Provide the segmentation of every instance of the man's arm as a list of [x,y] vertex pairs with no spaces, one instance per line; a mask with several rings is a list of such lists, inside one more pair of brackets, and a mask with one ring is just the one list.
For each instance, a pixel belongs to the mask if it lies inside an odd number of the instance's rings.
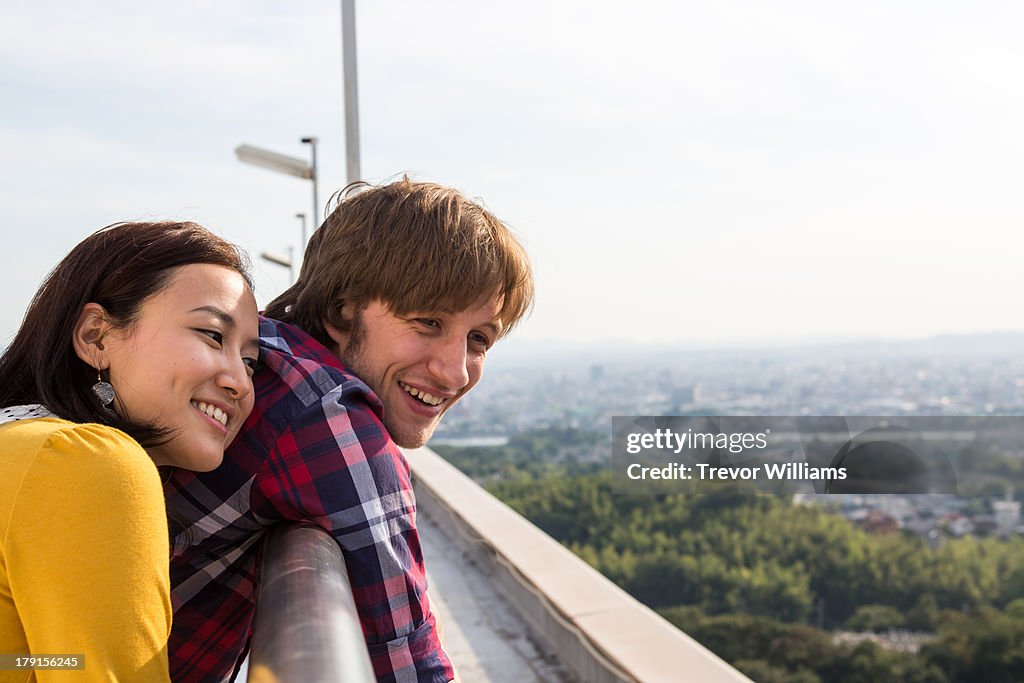
[[350,382],[326,395],[321,402],[291,417],[256,478],[252,493],[253,511],[262,518],[314,522],[330,533],[342,548],[352,584],[355,600],[378,682],[444,682],[454,678],[452,666],[441,645],[426,591],[427,585],[415,515],[416,511],[408,464],[366,401],[360,383]]

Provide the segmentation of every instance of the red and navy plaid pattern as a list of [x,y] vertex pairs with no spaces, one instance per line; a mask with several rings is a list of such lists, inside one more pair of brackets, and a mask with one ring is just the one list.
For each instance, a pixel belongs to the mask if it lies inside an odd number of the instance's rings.
[[256,407],[218,469],[207,474],[177,470],[165,487],[171,519],[186,526],[175,538],[170,565],[174,619],[169,648],[171,677],[176,683],[230,681],[249,648],[263,534],[270,525],[285,521],[308,521],[328,530],[342,548],[374,669],[380,683],[451,681],[453,668],[439,641],[426,592],[427,584],[415,515],[416,511],[408,463],[381,423],[383,407],[376,395],[360,380],[347,372],[331,352],[298,328],[261,317],[261,366],[255,375]]

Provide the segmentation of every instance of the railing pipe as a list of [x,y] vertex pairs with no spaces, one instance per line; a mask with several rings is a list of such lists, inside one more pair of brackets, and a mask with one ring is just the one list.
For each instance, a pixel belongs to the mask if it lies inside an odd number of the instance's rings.
[[265,543],[248,678],[248,683],[371,683],[375,680],[356,610],[351,587],[341,550],[333,539],[319,527],[298,525],[277,527],[269,532]]

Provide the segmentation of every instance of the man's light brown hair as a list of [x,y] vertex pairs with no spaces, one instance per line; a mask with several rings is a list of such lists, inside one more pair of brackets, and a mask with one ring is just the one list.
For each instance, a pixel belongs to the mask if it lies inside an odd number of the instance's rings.
[[[266,316],[297,325],[328,347],[332,343],[323,322],[351,333],[353,317],[374,300],[380,300],[396,315],[433,311],[458,312],[495,299],[500,302],[499,317],[502,323],[502,336],[512,329],[531,307],[535,288],[527,253],[509,229],[491,213],[453,189],[436,184],[404,179],[385,185],[354,184],[339,193],[336,207],[312,237],[307,248],[298,281],[266,307]],[[342,305],[346,306],[345,318],[341,314]]]

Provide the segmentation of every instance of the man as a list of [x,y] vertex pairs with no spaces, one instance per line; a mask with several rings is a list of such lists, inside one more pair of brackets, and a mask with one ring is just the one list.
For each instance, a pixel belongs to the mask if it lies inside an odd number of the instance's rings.
[[251,629],[263,531],[278,522],[309,521],[327,530],[342,547],[377,681],[448,681],[454,674],[441,645],[429,604],[408,465],[397,446],[416,448],[428,441],[443,414],[479,381],[488,349],[515,326],[532,304],[533,281],[526,253],[507,228],[490,213],[449,188],[406,180],[348,193],[309,242],[298,282],[269,305],[261,322],[261,359],[255,377],[256,407],[219,469],[210,473],[176,472],[166,487],[170,518],[183,528],[175,537],[171,568],[174,622],[169,649],[173,681],[222,681],[230,677],[245,656]]

